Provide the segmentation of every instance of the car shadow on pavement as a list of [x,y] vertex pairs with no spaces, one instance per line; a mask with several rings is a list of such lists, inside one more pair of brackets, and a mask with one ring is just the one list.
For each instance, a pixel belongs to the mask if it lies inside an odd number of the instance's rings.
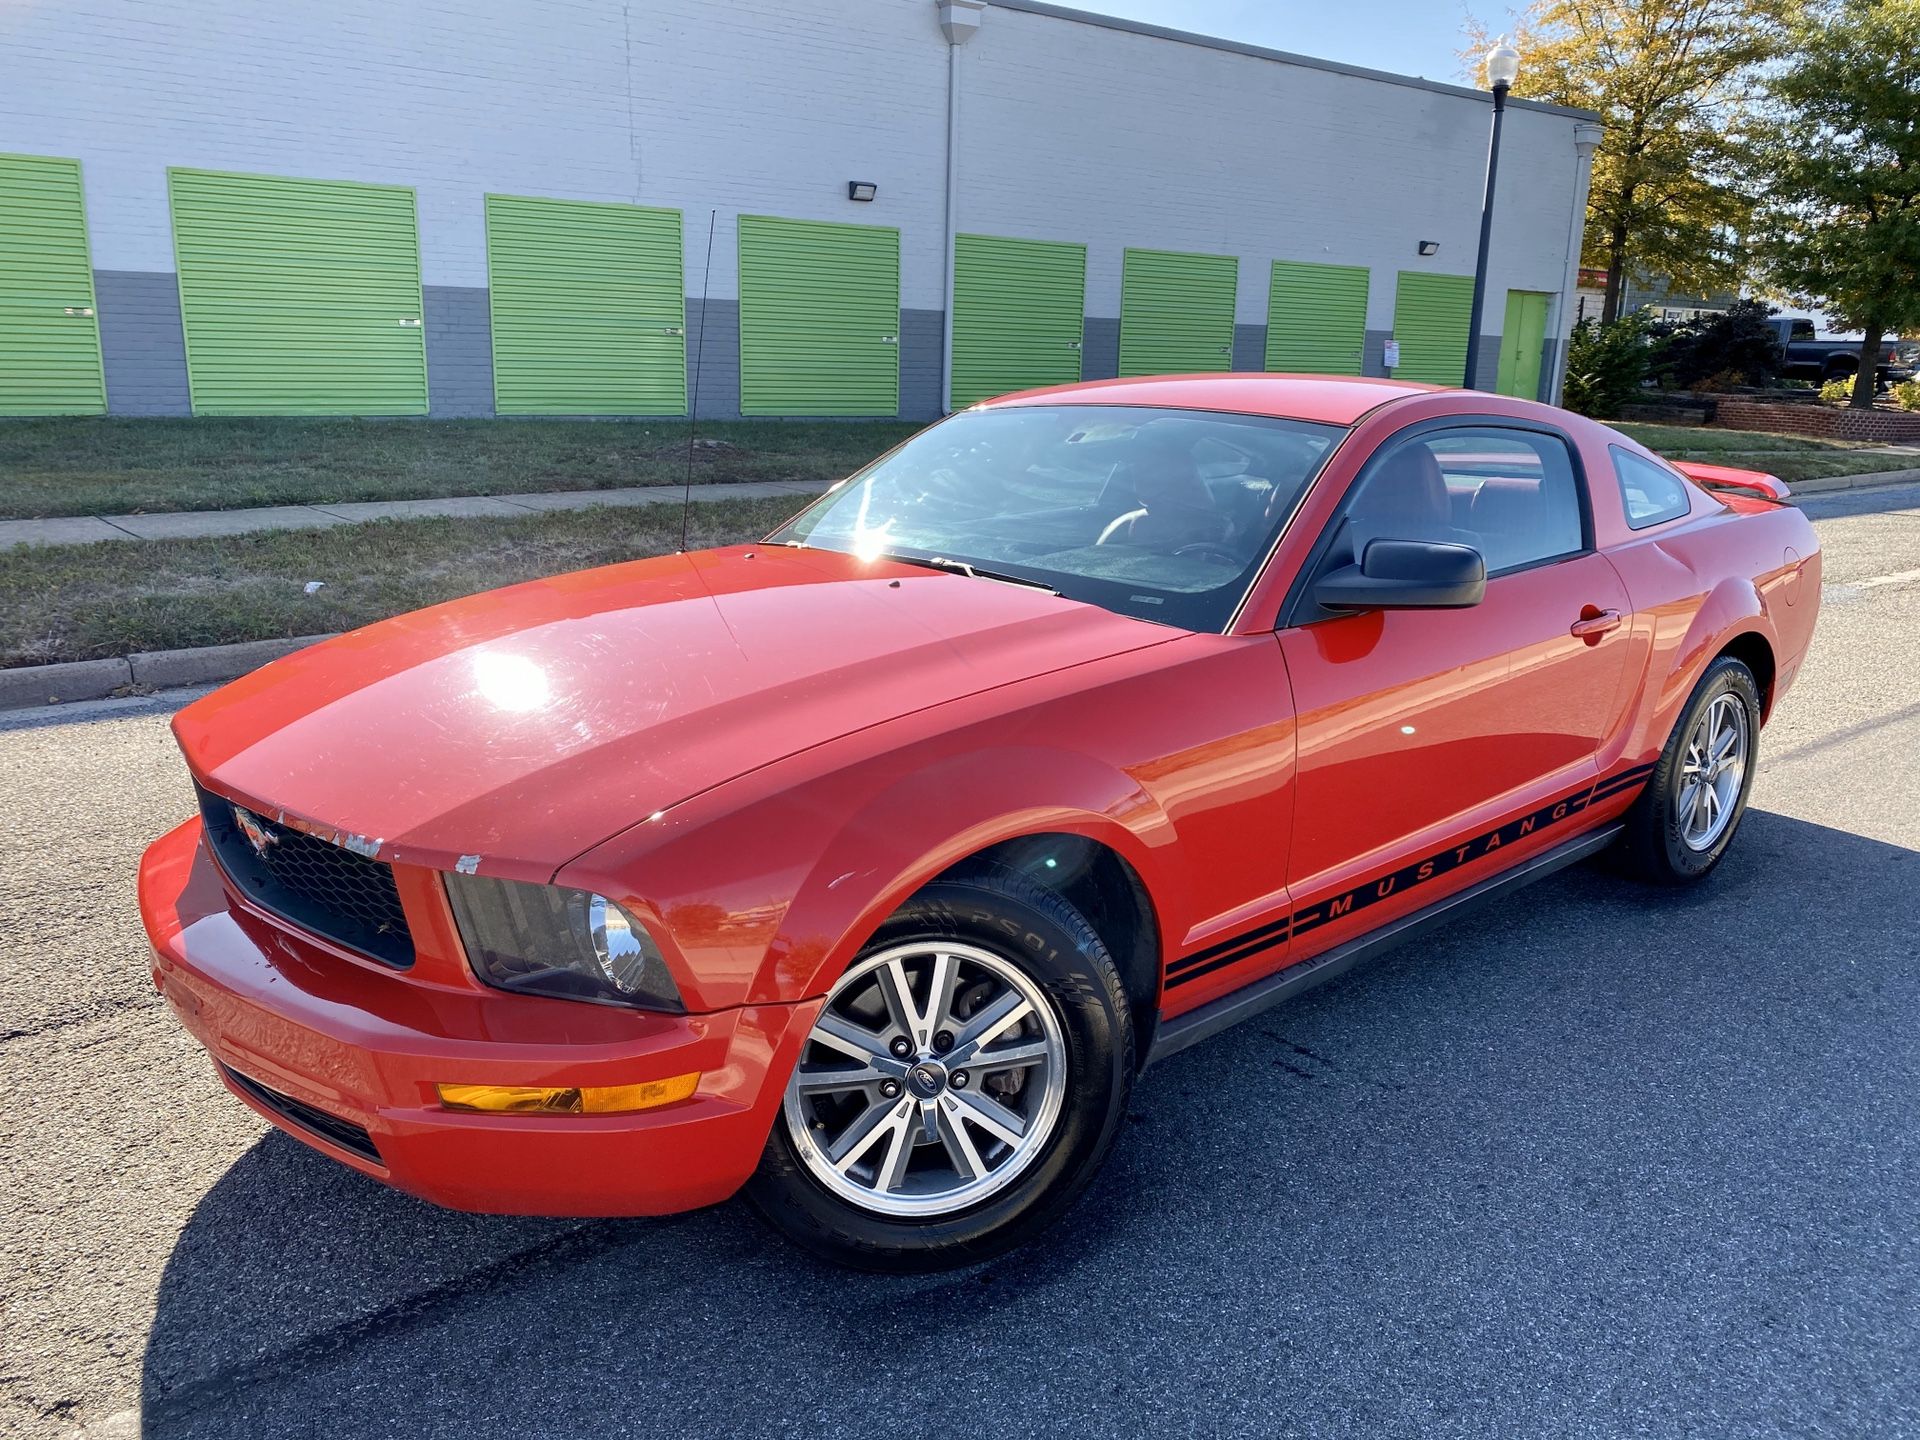
[[1920,853],[1755,809],[1721,872],[1698,890],[1651,891],[1598,866],[1581,867],[1150,1071],[1107,1170],[1064,1222],[1025,1251],[961,1274],[900,1279],[830,1270],[774,1238],[738,1203],[662,1222],[505,1220],[447,1213],[388,1190],[274,1133],[243,1156],[200,1202],[166,1266],[143,1364],[145,1434],[992,1434],[1189,1432],[1448,1433],[1819,1430],[1821,1415],[1915,1414],[1912,1295],[1920,1275],[1920,1246],[1907,1219],[1920,1174],[1911,1105],[1920,1077]]

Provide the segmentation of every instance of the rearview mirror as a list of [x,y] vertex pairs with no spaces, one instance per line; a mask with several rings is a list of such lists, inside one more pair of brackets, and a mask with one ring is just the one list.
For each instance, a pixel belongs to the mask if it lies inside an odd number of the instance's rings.
[[1320,606],[1333,610],[1464,608],[1479,604],[1485,595],[1486,574],[1483,556],[1471,546],[1441,542],[1376,539],[1366,545],[1359,564],[1342,567],[1322,576],[1313,587],[1313,597]]

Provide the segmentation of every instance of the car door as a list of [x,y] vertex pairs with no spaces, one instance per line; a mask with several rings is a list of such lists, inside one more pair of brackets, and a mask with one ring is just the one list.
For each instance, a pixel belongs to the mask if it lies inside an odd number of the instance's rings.
[[[1455,867],[1443,863],[1420,875],[1421,861],[1593,778],[1596,750],[1618,712],[1626,651],[1628,597],[1613,567],[1593,549],[1591,517],[1576,446],[1551,426],[1492,419],[1421,424],[1389,437],[1356,479],[1291,595],[1279,635],[1298,709],[1298,772],[1289,882],[1301,918],[1311,920],[1316,904],[1358,893],[1357,910],[1389,896],[1398,883],[1383,879],[1411,864],[1418,880]],[[1358,558],[1369,541],[1380,538],[1461,542],[1481,551],[1489,574],[1483,601],[1469,608],[1332,613],[1312,602],[1312,579]],[[1417,906],[1402,892],[1393,906]]]

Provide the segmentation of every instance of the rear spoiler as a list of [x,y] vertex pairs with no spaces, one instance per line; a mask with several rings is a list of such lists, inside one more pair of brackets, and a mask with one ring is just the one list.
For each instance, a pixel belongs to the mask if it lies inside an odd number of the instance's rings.
[[1762,472],[1694,462],[1670,462],[1673,468],[1710,491],[1722,491],[1778,503],[1787,503],[1791,494],[1789,487],[1777,477]]

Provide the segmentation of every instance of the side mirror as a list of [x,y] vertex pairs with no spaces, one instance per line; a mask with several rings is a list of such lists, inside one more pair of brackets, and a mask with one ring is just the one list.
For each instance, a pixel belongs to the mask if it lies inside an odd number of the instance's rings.
[[1484,599],[1486,574],[1483,556],[1471,546],[1441,542],[1376,539],[1367,544],[1359,564],[1342,567],[1323,576],[1313,585],[1313,600],[1326,609],[1341,610],[1469,608]]

